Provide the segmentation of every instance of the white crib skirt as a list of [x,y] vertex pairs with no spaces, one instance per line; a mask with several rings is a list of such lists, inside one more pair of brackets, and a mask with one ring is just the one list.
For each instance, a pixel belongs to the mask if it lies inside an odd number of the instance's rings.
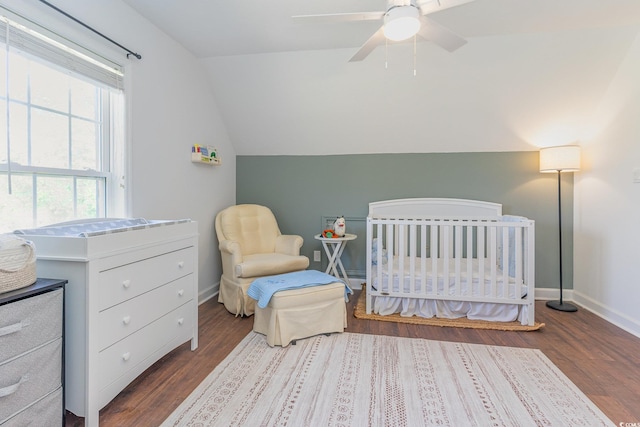
[[373,312],[380,315],[388,315],[398,313],[404,317],[418,316],[419,317],[430,318],[434,317],[451,319],[465,317],[472,320],[480,320],[504,322],[520,321],[523,326],[527,324],[528,307],[516,304],[504,304],[438,300],[434,300],[414,298],[403,298],[379,296],[373,296]]

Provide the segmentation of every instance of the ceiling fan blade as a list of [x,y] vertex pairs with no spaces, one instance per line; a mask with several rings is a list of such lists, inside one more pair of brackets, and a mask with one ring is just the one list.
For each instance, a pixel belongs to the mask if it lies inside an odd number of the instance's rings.
[[294,22],[307,23],[326,23],[345,22],[362,21],[379,20],[384,17],[385,12],[361,12],[359,13],[349,13],[331,14],[309,15],[301,15],[293,16],[292,18]]
[[382,25],[361,47],[356,54],[348,61],[351,62],[361,61],[364,59],[379,45],[385,40],[383,29]]
[[476,0],[431,0],[423,4],[419,0],[418,5],[421,14],[426,15],[431,13],[448,9],[454,7],[469,3]]
[[452,52],[467,43],[467,41],[447,28],[424,16],[420,16],[421,26],[418,34],[425,39],[435,43],[447,51]]

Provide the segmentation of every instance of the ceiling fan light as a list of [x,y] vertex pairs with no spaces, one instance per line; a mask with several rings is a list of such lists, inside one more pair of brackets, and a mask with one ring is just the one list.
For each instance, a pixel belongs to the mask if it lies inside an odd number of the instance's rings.
[[405,40],[413,36],[420,30],[419,10],[415,7],[410,5],[408,6],[401,6],[392,8],[385,14],[383,31],[386,38],[393,41],[400,41]]

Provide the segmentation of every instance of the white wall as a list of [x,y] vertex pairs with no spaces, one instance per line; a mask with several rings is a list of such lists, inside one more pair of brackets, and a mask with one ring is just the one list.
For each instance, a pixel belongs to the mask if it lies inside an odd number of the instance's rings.
[[574,296],[575,300],[636,335],[640,335],[640,183],[633,183],[633,172],[640,167],[640,45],[640,34],[635,40],[613,79],[593,121],[592,138],[583,142],[583,170],[575,175]]
[[[199,285],[201,296],[207,296],[219,281],[221,268],[213,225],[215,214],[224,207],[235,203],[235,155],[213,95],[207,75],[201,63],[191,54],[120,0],[93,0],[89,2],[58,0],[55,5],[121,44],[142,55],[142,60],[126,59],[124,52],[39,2],[25,2],[18,0],[2,0],[1,4],[67,36],[107,54],[126,66],[127,79],[128,137],[130,156],[129,190],[131,195],[130,216],[157,219],[190,218],[198,222],[199,238]],[[190,150],[193,143],[215,145],[223,158],[223,166],[215,167],[190,163]]]
[[[625,27],[500,36],[474,37],[452,54],[428,42],[417,43],[415,78],[413,74],[413,47],[411,43],[390,45],[386,54],[384,46],[377,47],[363,62],[347,62],[357,49],[304,51],[205,58],[204,61],[231,137],[239,155],[310,155],[380,153],[484,152],[537,150],[541,146],[565,144],[574,140],[589,121],[594,109],[605,92],[638,29]],[[384,57],[388,55],[388,70]]]

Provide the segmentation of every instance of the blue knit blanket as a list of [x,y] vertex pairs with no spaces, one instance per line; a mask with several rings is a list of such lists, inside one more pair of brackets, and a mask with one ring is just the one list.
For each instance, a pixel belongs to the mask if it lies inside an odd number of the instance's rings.
[[288,290],[340,282],[345,284],[345,300],[348,300],[348,295],[353,293],[349,286],[342,280],[328,274],[314,270],[306,270],[302,271],[258,278],[251,283],[247,291],[248,296],[256,300],[258,307],[265,308],[268,304],[273,294],[279,291]]

